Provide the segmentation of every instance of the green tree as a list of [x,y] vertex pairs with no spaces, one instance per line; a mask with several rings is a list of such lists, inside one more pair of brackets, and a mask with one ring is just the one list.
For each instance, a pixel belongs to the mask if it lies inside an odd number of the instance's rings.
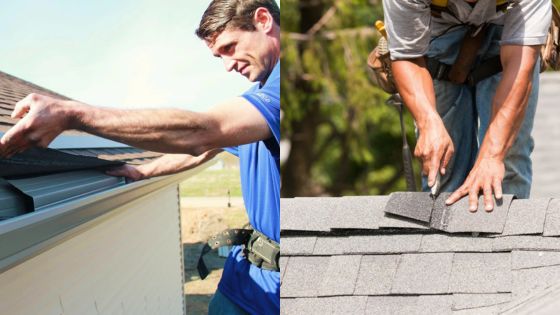
[[[289,140],[291,147],[289,156],[282,166],[282,195],[286,197],[294,196],[364,194],[385,194],[391,191],[405,189],[402,173],[400,130],[397,111],[384,103],[388,95],[372,85],[366,62],[368,54],[376,44],[379,35],[372,24],[382,17],[381,1],[353,0],[340,1],[328,0],[284,0],[282,4],[282,50],[281,61],[282,137]],[[409,139],[413,139],[413,129],[411,117],[407,117]]]

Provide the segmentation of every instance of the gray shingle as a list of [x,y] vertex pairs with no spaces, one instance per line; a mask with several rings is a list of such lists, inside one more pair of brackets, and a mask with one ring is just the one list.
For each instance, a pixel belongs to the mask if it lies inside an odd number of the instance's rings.
[[455,311],[453,311],[453,315],[498,315],[500,312],[500,305],[493,305],[495,306],[482,307],[478,308],[466,309]]
[[543,235],[548,236],[560,236],[560,199],[552,199],[549,204],[547,211]]
[[333,204],[337,198],[281,198],[281,230],[319,231],[330,231],[328,221]]
[[492,252],[492,247],[493,239],[484,237],[461,236],[448,234],[427,234],[422,236],[422,242],[420,248],[420,252]]
[[542,267],[556,265],[560,265],[560,252],[542,251],[512,251],[512,269],[520,269]]
[[343,197],[338,205],[337,211],[333,211],[329,220],[331,228],[342,229],[379,229],[379,222],[388,199],[388,196],[353,196],[351,197]]
[[511,292],[512,286],[511,263],[511,253],[456,253],[453,259],[453,266],[450,284],[450,292],[455,293],[490,293]]
[[365,314],[385,314],[390,315],[413,314],[417,311],[418,296],[384,296],[380,297],[376,296],[371,296],[367,298],[367,302]]
[[444,230],[451,233],[462,232],[502,233],[508,213],[508,209],[512,199],[513,195],[503,195],[503,200],[496,202],[492,212],[486,212],[484,209],[483,197],[480,197],[479,202],[479,207],[476,213],[471,213],[468,209],[468,198],[465,197],[447,208],[449,213],[446,217],[445,213],[443,218],[447,218]]
[[560,266],[551,266],[547,267],[513,270],[513,299],[519,299],[558,283],[560,282]]
[[390,294],[392,284],[400,255],[366,255],[362,257],[358,276],[355,287],[354,295],[385,295]]
[[493,242],[493,251],[497,252],[500,251],[525,250],[560,250],[560,241],[556,238],[551,237],[533,236],[529,236],[526,235],[522,236],[514,236],[496,237]]
[[429,224],[425,223],[411,219],[406,218],[386,213],[384,213],[384,216],[380,218],[379,225],[380,228],[395,228],[412,229],[416,229],[425,230],[429,229]]
[[344,253],[353,254],[366,254],[389,253],[405,253],[416,252],[419,250],[421,241],[421,235],[417,234],[397,234],[395,235],[378,235],[352,236],[348,237],[343,249]]
[[445,201],[452,193],[442,192],[438,197],[434,203],[433,209],[432,211],[430,223],[430,227],[436,229],[440,230],[444,230],[445,226],[446,226],[445,221],[444,215],[448,215],[448,209],[445,203]]
[[342,237],[318,237],[315,245],[313,255],[340,255],[344,253],[344,248],[348,247],[348,237],[340,236]]
[[417,303],[416,310],[415,314],[422,314],[431,315],[435,314],[440,315],[452,314],[452,299],[451,295],[423,295],[418,297]]
[[281,237],[281,255],[309,255],[313,253],[314,248],[317,238],[318,237],[312,236],[292,236],[288,237]]
[[289,257],[285,256],[281,256],[279,260],[280,274],[280,279],[282,283],[282,281],[284,276],[285,270],[289,261]]
[[360,266],[360,263],[362,256],[358,255],[352,255],[348,256],[331,256],[329,263],[324,279],[319,286],[318,295],[323,296],[352,295],[355,286],[356,280]]
[[502,235],[512,235],[535,234],[539,234],[543,233],[545,218],[550,198],[540,198],[536,199],[519,199],[513,200],[510,206],[505,226]]
[[330,257],[297,257],[295,256],[290,258],[289,264],[287,266],[284,275],[281,291],[281,297],[313,297],[317,296],[318,285],[324,278],[328,265]]
[[390,198],[385,208],[385,212],[409,218],[428,223],[430,220],[432,210],[434,203],[433,199],[430,197],[430,193],[424,192],[395,192],[390,195]]
[[478,308],[491,306],[506,303],[511,301],[512,297],[511,293],[498,293],[494,294],[453,294],[453,310],[458,310]]
[[454,253],[428,253],[426,254],[405,254],[401,255],[391,290],[392,294],[439,294],[448,292],[449,281]]
[[281,314],[291,315],[296,314],[316,315],[333,314],[364,314],[366,306],[367,297],[363,296],[359,297],[351,296],[342,296],[340,297],[306,298],[288,299],[281,299]]

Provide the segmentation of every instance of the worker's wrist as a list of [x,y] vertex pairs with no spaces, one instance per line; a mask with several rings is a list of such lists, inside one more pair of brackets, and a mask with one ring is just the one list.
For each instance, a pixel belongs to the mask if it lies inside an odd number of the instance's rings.
[[425,130],[436,127],[437,126],[442,123],[441,117],[439,115],[435,110],[429,110],[431,111],[427,111],[421,115],[416,119],[416,124],[421,134],[424,130]]
[[66,118],[65,125],[66,123],[65,129],[72,129],[81,130],[83,125],[87,105],[76,101],[60,101],[60,107],[62,108],[63,114]]

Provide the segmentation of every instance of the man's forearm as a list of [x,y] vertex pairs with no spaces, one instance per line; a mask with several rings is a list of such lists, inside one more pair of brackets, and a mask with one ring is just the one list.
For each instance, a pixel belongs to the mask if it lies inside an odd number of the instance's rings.
[[219,128],[210,115],[203,113],[196,113],[183,110],[172,109],[150,110],[128,110],[114,109],[90,106],[79,102],[70,101],[68,105],[71,119],[71,128],[76,129],[145,149],[165,153],[184,153],[198,155],[212,149],[210,145],[213,141],[215,133]]
[[532,89],[532,82],[534,66],[538,57],[539,46],[504,46],[501,51],[504,68],[501,80],[497,88],[493,103],[492,114],[490,123],[480,149],[479,158],[491,158],[503,161],[509,149],[513,144],[515,139],[524,119],[529,97]]
[[433,87],[433,82],[430,74],[427,69],[423,58],[417,58],[416,59],[392,61],[392,68],[395,80],[400,94],[405,104],[413,116],[419,129],[421,130],[430,125],[430,121],[435,119],[440,120],[439,116],[436,109],[435,93]]
[[137,170],[141,173],[143,178],[153,177],[172,174],[194,168],[212,159],[219,153],[223,151],[222,149],[215,149],[203,153],[198,156],[187,155],[183,154],[167,154],[147,164],[137,166]]

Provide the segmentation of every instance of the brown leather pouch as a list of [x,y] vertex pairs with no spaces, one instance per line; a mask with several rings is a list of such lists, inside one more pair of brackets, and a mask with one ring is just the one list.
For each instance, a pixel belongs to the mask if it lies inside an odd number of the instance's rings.
[[548,69],[556,70],[560,70],[560,15],[556,7],[552,4],[552,21],[546,42],[541,49],[541,72],[542,72]]
[[370,53],[367,60],[367,65],[371,68],[372,72],[372,76],[371,77],[375,85],[379,87],[388,93],[392,94],[397,92],[394,81],[391,68],[391,64],[390,55],[387,46],[387,42],[385,38],[381,37],[378,42],[378,45]]

